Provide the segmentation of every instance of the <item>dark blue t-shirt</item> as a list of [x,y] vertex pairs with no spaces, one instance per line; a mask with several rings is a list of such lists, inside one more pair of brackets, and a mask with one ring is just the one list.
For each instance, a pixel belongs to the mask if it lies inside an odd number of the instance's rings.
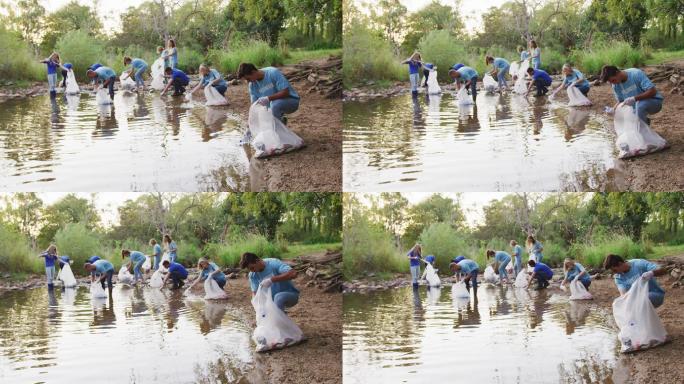
[[187,278],[188,274],[187,270],[180,264],[178,263],[173,262],[172,264],[171,262],[168,269],[169,273],[177,273],[183,278]]
[[551,77],[548,74],[548,73],[543,70],[537,70],[534,70],[532,77],[535,82],[539,77],[543,80],[548,83],[551,83],[552,81]]
[[538,261],[535,265],[534,269],[534,273],[540,275],[541,275],[547,279],[551,279],[553,272],[546,264],[539,262]]
[[407,254],[408,258],[417,256],[419,258],[417,259],[410,259],[410,266],[420,266],[420,261],[421,255],[416,253],[415,254],[413,250]]
[[176,80],[177,79],[181,80],[183,82],[189,82],[189,79],[187,75],[182,71],[178,69],[172,69],[172,73],[171,75],[172,81]]

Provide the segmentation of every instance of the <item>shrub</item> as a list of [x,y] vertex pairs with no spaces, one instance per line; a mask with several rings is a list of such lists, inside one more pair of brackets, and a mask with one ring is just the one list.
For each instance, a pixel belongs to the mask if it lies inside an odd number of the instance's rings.
[[232,267],[238,267],[241,255],[246,252],[251,252],[262,258],[281,258],[281,254],[287,250],[284,247],[270,242],[262,235],[258,235],[250,234],[241,239],[232,241],[228,244],[208,244],[203,250],[202,255],[211,259],[223,266]]
[[548,50],[542,51],[541,55],[542,59],[542,63],[541,68],[547,72],[551,74],[558,74],[562,71],[562,66],[568,61],[567,57],[563,55],[557,51],[546,49]]
[[[120,66],[116,67],[110,62],[103,62],[104,45],[97,39],[88,35],[88,33],[80,30],[69,31],[58,39],[55,50],[59,53],[62,63],[69,62],[73,64],[73,69],[77,79],[85,81],[87,68],[95,62],[99,62],[105,65],[110,66],[115,70],[123,68],[123,58],[116,59],[115,62],[120,62]],[[109,61],[113,61],[111,55]],[[117,73],[119,75],[120,69]]]
[[394,55],[389,42],[379,34],[361,25],[356,25],[345,33],[343,47],[343,79],[345,87],[349,88],[369,80],[376,81],[384,81],[407,80],[407,69],[400,64],[401,60]]
[[29,46],[16,33],[9,31],[2,25],[0,25],[0,79],[5,80],[44,80],[46,76],[46,70],[45,65],[40,64],[38,59],[34,57]]
[[367,218],[361,216],[350,219],[345,225],[343,239],[344,256],[343,261],[343,272],[346,278],[350,279],[368,272],[382,271],[387,272],[408,272],[408,264],[407,259],[397,252],[393,244],[391,236],[382,227],[369,222]]
[[638,67],[645,63],[647,56],[645,52],[637,48],[630,46],[627,42],[621,41],[613,41],[613,42],[597,44],[589,50],[577,50],[572,53],[572,57],[587,76],[599,74],[603,65],[614,65],[621,68]]
[[259,40],[253,40],[237,44],[234,48],[228,51],[216,50],[211,50],[207,56],[207,59],[224,74],[237,72],[236,71],[240,63],[245,62],[251,63],[258,67],[282,65],[284,61],[284,57],[280,50],[269,46],[266,42]]
[[[460,61],[469,66],[476,64],[476,55],[468,55],[463,45],[459,44],[455,38],[446,30],[437,30],[430,32],[421,39],[418,45],[418,48],[424,61],[435,64],[438,68],[438,79],[441,81],[449,81],[448,71],[456,62]],[[481,68],[484,69],[484,57]],[[483,72],[479,72],[481,76]]]
[[71,223],[58,230],[55,236],[55,242],[58,249],[59,255],[68,255],[74,262],[74,271],[82,271],[81,267],[90,256],[98,254],[101,249],[98,240],[94,234],[86,228],[85,224],[79,223]]
[[458,255],[467,253],[470,248],[467,244],[465,239],[459,235],[448,223],[433,223],[420,234],[420,243],[422,244],[423,258],[430,254],[434,255],[436,259],[434,266],[444,273],[449,274],[448,269],[451,260]]
[[199,52],[195,50],[189,49],[178,50],[178,65],[180,69],[189,74],[194,74],[198,73],[199,65],[205,62],[205,57]]
[[22,272],[32,272],[36,273],[42,271],[43,261],[30,249],[28,239],[23,235],[10,228],[0,224],[0,271],[13,273]]
[[651,251],[649,246],[643,243],[635,243],[629,236],[623,235],[614,235],[603,239],[597,239],[591,243],[585,244],[576,243],[571,246],[568,253],[585,266],[601,267],[605,258],[608,254],[616,254],[621,256],[626,259],[642,258]]

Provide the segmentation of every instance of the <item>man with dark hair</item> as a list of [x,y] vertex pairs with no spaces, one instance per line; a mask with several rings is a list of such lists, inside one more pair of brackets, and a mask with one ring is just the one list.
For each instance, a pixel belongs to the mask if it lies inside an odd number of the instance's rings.
[[271,108],[273,115],[284,123],[287,121],[284,115],[293,113],[299,109],[300,97],[282,73],[277,69],[273,67],[266,67],[258,70],[252,63],[240,63],[237,73],[238,78],[245,78],[249,83],[249,91],[252,104],[257,102],[261,105]]
[[633,107],[638,117],[643,121],[650,126],[650,120],[646,115],[658,113],[662,108],[663,97],[643,71],[636,68],[632,68],[621,70],[614,66],[607,65],[602,68],[601,77],[601,82],[610,82],[615,97],[618,102],[615,104],[614,109],[621,103]]
[[114,267],[112,263],[107,260],[99,259],[91,263],[90,262],[84,263],[84,269],[91,273],[91,282],[95,282],[95,275],[96,273],[100,275],[99,280],[103,289],[105,288],[105,281],[106,281],[108,290],[110,291],[110,296],[111,298],[112,283],[112,279],[114,271]]
[[250,270],[248,277],[253,295],[261,288],[266,289],[270,287],[273,300],[280,309],[284,310],[297,304],[299,296],[299,290],[296,289],[292,281],[297,275],[297,272],[288,265],[277,259],[273,258],[262,259],[255,254],[247,252],[242,255],[240,262],[240,268]]
[[178,96],[182,95],[185,91],[185,86],[189,85],[189,77],[181,70],[169,67],[165,67],[165,76],[171,78],[171,81],[168,81],[166,85],[160,94],[164,95],[167,90],[173,85],[174,89],[174,92],[172,96]]
[[621,295],[623,295],[627,293],[636,279],[641,278],[645,279],[649,281],[649,299],[655,308],[663,304],[665,292],[653,277],[656,276],[661,276],[666,274],[666,270],[654,263],[643,259],[634,259],[625,261],[622,257],[613,254],[609,254],[604,261],[604,269],[610,269],[614,274],[615,283]]
[[168,272],[164,278],[162,286],[165,285],[169,278],[171,278],[173,282],[173,289],[177,289],[181,288],[185,284],[184,281],[188,277],[188,273],[181,263],[170,262],[169,260],[164,260],[162,264],[167,270]]
[[533,272],[532,272],[528,281],[528,286],[533,279],[537,278],[537,286],[534,290],[540,290],[549,287],[549,280],[551,280],[553,275],[553,271],[545,264],[540,262],[536,262],[533,260],[529,260],[528,265],[533,268]]
[[552,79],[546,71],[540,69],[528,68],[527,72],[532,78],[528,85],[527,93],[529,93],[531,89],[533,84],[536,86],[536,95],[534,95],[538,97],[543,96],[548,92],[548,88],[552,83]]

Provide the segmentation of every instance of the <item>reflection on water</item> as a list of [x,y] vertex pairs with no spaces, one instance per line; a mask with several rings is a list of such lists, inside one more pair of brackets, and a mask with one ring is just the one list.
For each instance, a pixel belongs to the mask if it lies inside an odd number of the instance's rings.
[[614,134],[604,123],[602,117],[587,109],[568,108],[556,102],[549,104],[545,98],[526,98],[519,95],[478,95],[477,105],[459,106],[452,95],[432,96],[422,94],[415,96],[407,95],[361,102],[344,102],[344,182],[346,191],[409,190],[452,191],[533,190],[609,190],[619,188],[616,175],[608,176],[607,171],[615,167]]
[[[247,328],[243,315],[228,302],[208,302],[184,298],[181,292],[170,292],[144,288],[114,287],[112,298],[92,300],[87,288],[50,291],[38,289],[2,293],[0,297],[0,382],[9,383],[41,382],[54,383],[106,382],[117,383],[185,383],[260,382],[253,358],[250,339],[251,329]],[[92,380],[99,375],[105,375],[102,380]]]
[[[417,288],[408,287],[368,294],[346,294],[343,303],[343,367],[345,383],[362,383],[372,376],[375,382],[398,383],[503,383],[610,382],[615,365],[618,345],[615,331],[605,323],[602,314],[588,303],[569,302],[567,296],[503,287],[479,287],[477,298],[451,299],[451,287],[437,288]],[[593,377],[588,381],[581,380],[587,377]]]
[[246,125],[229,107],[209,107],[175,98],[146,93],[117,92],[113,105],[96,106],[94,97],[88,94],[50,97],[45,96],[4,102],[0,107],[0,182],[0,189],[16,191],[22,190],[41,191],[110,191],[135,190],[148,191],[249,190],[249,159],[244,148],[239,143]]

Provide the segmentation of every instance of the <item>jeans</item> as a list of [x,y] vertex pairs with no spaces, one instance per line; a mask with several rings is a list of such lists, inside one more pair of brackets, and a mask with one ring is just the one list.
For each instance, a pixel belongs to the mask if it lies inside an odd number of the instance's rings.
[[470,282],[472,282],[473,289],[476,290],[477,290],[477,284],[478,286],[477,280],[477,276],[479,272],[479,269],[474,269],[470,274],[471,278],[464,283],[466,283],[466,287],[469,291],[470,289]]
[[580,281],[583,285],[585,288],[585,289],[589,290],[588,289],[591,284],[591,280],[587,280],[586,282],[581,280]]
[[541,65],[541,61],[539,60],[534,60],[533,58],[532,62],[533,66],[533,69],[537,70],[538,69],[539,69]]
[[273,298],[274,302],[283,312],[286,308],[290,308],[298,303],[299,294],[294,292],[278,292]]
[[662,305],[664,300],[664,293],[654,292],[649,292],[649,299],[654,307],[656,308]]
[[499,274],[500,280],[507,279],[508,277],[506,270],[506,267],[510,261],[510,259],[508,259],[499,264]]
[[147,66],[146,65],[142,67],[135,72],[134,77],[137,86],[145,87],[144,86],[144,81],[142,77],[143,73],[147,70]]
[[535,253],[535,258],[537,263],[542,262],[543,256],[543,254],[541,253]]
[[169,272],[170,276],[173,282],[173,287],[175,288],[179,288],[183,286],[184,285],[184,281],[187,277],[187,274],[184,278],[179,272]]
[[51,266],[49,267],[45,267],[46,272],[47,282],[48,285],[52,285],[54,280],[56,276],[56,273],[55,266]]
[[155,271],[158,270],[160,262],[161,257],[160,255],[157,255],[153,256],[153,258],[154,262],[153,263],[153,268]]
[[415,73],[413,74],[409,74],[409,78],[411,86],[411,91],[415,93],[417,90],[420,79],[420,75],[419,73]]
[[282,121],[284,115],[287,114],[293,113],[298,110],[300,101],[300,99],[291,97],[286,97],[288,98],[274,100],[270,102],[270,106],[273,116]]
[[543,274],[539,273],[534,275],[537,280],[537,287],[538,289],[542,289],[547,287],[549,283],[548,282],[551,278],[551,276],[547,276]]
[[546,81],[540,77],[533,81],[534,82],[537,89],[537,96],[540,96],[548,92],[548,88],[547,87],[551,85],[551,81]]
[[500,69],[497,74],[497,79],[499,86],[504,88],[508,86],[507,85],[505,77],[508,74],[510,67],[509,65],[502,70]]
[[227,91],[227,85],[222,85],[218,86],[214,86],[214,87],[221,95],[225,96],[225,92]]
[[418,265],[414,266],[411,266],[410,269],[412,279],[412,283],[417,285],[420,274],[420,266]]
[[185,80],[178,78],[174,78],[176,79],[173,79],[174,92],[176,95],[181,94],[185,92],[185,86],[189,85],[189,80]]
[[515,278],[519,274],[522,269],[521,259],[520,257],[516,257],[515,259],[514,268]]
[[69,72],[65,70],[61,70],[61,74],[63,79],[62,82],[62,87],[66,87],[66,81],[68,73]]
[[226,284],[226,280],[225,279],[219,280],[218,281],[215,277],[214,279],[217,283],[220,288],[222,289],[224,288]]
[[110,97],[112,100],[114,97],[114,85],[116,78],[116,76],[112,76],[114,77],[109,78],[108,88]]
[[144,262],[144,260],[142,260],[133,265],[135,266],[133,268],[134,276],[136,281],[140,279],[141,281],[143,277],[143,275],[141,269],[142,265]]
[[649,114],[654,114],[658,112],[662,109],[663,99],[648,98],[643,100],[637,101],[634,108],[635,108],[636,113],[640,119],[650,125],[650,121],[647,116]]
[[109,291],[110,290],[112,289],[112,279],[114,271],[113,269],[108,271],[105,274],[105,280],[102,280],[101,281],[101,285],[104,290],[105,288],[105,281],[106,280]]
[[177,257],[176,253],[175,252],[173,253],[169,253],[169,258],[171,263],[175,262],[175,261]]
[[476,101],[477,91],[476,85],[477,83],[478,77],[476,76],[471,79],[471,85],[470,83],[471,91],[471,95],[473,99],[473,101]]
[[57,74],[55,73],[53,74],[49,74],[47,75],[48,81],[49,91],[51,92],[55,92],[56,90],[57,78]]
[[587,95],[590,89],[590,86],[588,85],[581,87],[576,87],[584,96],[588,96]]

